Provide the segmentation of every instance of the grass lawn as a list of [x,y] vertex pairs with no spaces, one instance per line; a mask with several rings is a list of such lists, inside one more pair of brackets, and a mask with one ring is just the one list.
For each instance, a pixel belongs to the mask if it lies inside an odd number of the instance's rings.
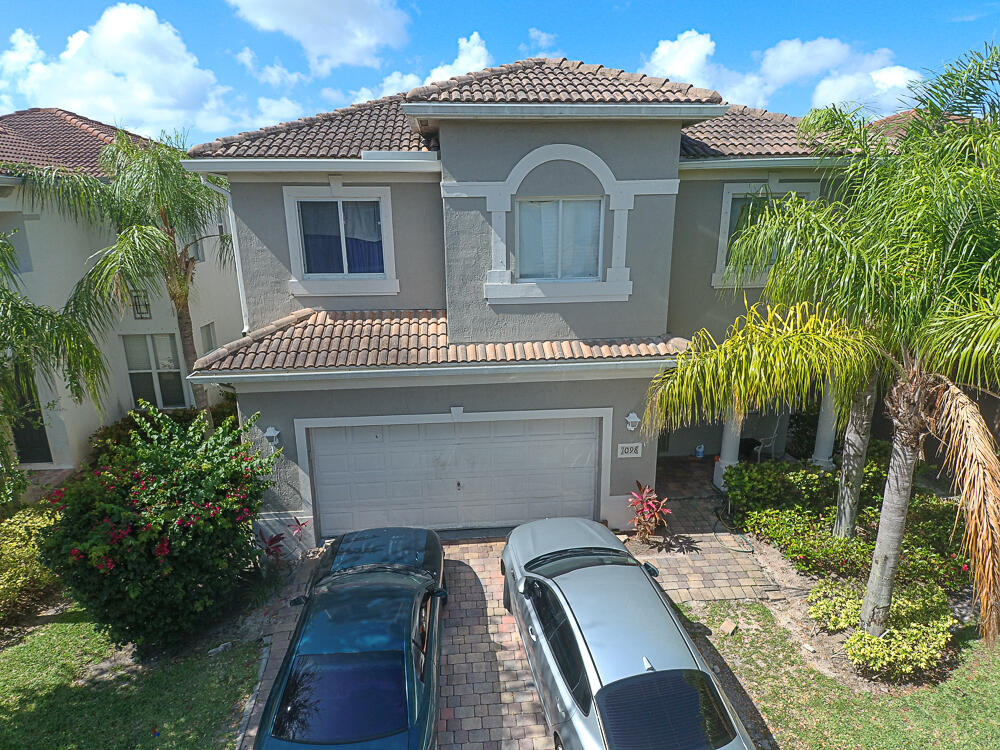
[[[777,624],[769,610],[761,604],[745,602],[712,602],[697,616],[687,607],[684,614],[714,630],[710,639],[729,665],[766,720],[779,746],[785,750],[804,748],[830,750],[901,750],[920,749],[977,750],[1000,747],[1000,653],[990,653],[983,642],[970,633],[960,640],[960,666],[943,682],[900,695],[855,693],[807,665],[790,633]],[[727,616],[742,625],[733,636],[723,636],[717,628]]]
[[49,750],[131,750],[139,748],[217,748],[233,746],[234,736],[225,724],[232,717],[236,704],[250,694],[256,677],[259,652],[255,644],[246,644],[211,657],[204,654],[159,660],[136,671],[121,671],[112,677],[82,685],[73,684],[90,665],[99,663],[114,652],[106,637],[96,631],[82,609],[71,608],[29,634],[23,641],[0,652],[0,749],[45,748]]

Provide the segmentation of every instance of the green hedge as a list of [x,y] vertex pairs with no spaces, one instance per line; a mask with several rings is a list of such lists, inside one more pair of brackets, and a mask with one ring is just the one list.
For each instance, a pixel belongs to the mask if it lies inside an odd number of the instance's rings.
[[[844,651],[857,670],[870,676],[899,681],[915,677],[938,667],[945,657],[957,621],[950,612],[946,595],[939,585],[921,584],[897,589],[894,593],[886,632],[880,637],[875,637],[860,629],[855,629],[844,642]],[[825,580],[817,584],[809,594],[809,615],[827,632],[839,632],[856,628],[860,619],[862,588],[855,584]]]
[[[50,529],[56,520],[56,512],[48,502],[42,505],[29,506],[17,511],[8,518],[0,522],[0,622],[7,621],[24,610],[24,606],[34,601],[53,588],[57,582],[56,575],[39,561],[39,541]],[[59,500],[58,490],[53,499]]]
[[272,469],[273,457],[263,457],[246,441],[246,427],[238,427],[232,418],[224,421],[207,437],[205,418],[197,417],[188,427],[144,404],[145,412],[132,415],[136,426],[126,441],[110,446],[109,461],[66,489],[63,512],[42,545],[42,559],[57,572],[71,593],[118,642],[133,642],[140,646],[172,644],[203,624],[205,618],[227,602],[241,573],[259,557],[251,526]]

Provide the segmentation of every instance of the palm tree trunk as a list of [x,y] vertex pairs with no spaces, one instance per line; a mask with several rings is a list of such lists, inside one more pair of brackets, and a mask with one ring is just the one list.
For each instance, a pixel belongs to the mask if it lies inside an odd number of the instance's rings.
[[873,636],[880,637],[886,628],[893,592],[894,580],[899,561],[915,465],[919,454],[919,432],[897,424],[893,442],[871,570],[861,611],[860,626]]
[[[194,341],[193,326],[188,304],[186,300],[180,303],[175,302],[182,351],[185,362],[187,368],[193,368],[197,355]],[[192,383],[192,389],[195,401],[195,406],[200,410],[206,411],[209,405],[207,392],[204,386],[200,384]]]
[[856,532],[856,522],[871,430],[876,393],[876,377],[874,372],[867,382],[855,395],[852,401],[844,441],[836,517],[833,528],[833,535],[839,537],[853,537]]

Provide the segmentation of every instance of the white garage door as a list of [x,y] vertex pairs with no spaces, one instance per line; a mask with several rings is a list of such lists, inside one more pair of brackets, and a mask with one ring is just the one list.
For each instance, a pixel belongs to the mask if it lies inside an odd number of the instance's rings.
[[505,526],[554,515],[593,518],[597,491],[598,439],[597,419],[573,418],[317,428],[310,431],[312,485],[320,534],[327,536],[347,530],[386,525],[406,525],[440,528]]

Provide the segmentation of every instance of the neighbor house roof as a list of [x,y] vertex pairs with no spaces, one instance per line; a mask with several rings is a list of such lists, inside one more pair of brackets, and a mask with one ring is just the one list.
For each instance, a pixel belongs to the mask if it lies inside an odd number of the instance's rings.
[[682,129],[681,158],[687,159],[780,156],[810,156],[813,152],[796,136],[800,118],[735,104],[721,117],[705,120]]
[[576,104],[581,103],[641,104],[658,103],[722,103],[718,92],[660,78],[563,59],[534,58],[470,73],[416,88],[408,92],[220,139],[193,147],[188,153],[194,157],[271,158],[359,158],[362,151],[431,151],[439,148],[435,138],[428,139],[413,131],[400,105],[405,102],[528,103]]
[[209,353],[195,362],[194,371],[252,371],[392,367],[478,363],[511,363],[515,362],[659,358],[674,355],[686,349],[689,341],[667,334],[652,337],[597,340],[546,340],[493,343],[452,343],[448,341],[446,311],[440,310],[330,311],[303,309]]
[[57,108],[32,108],[0,116],[0,162],[9,162],[42,167],[58,166],[70,169],[77,169],[92,174],[101,174],[98,159],[101,148],[113,140],[118,128]]

